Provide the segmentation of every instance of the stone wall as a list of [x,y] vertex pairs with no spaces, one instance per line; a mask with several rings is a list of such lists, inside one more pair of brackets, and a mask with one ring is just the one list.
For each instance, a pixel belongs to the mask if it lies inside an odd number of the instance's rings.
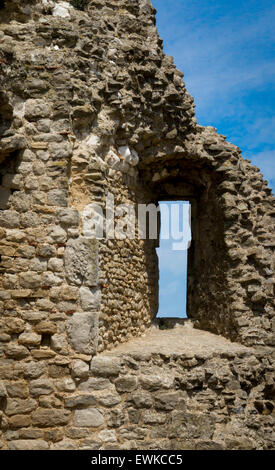
[[[2,111],[1,168],[2,284],[3,310],[9,316],[42,315],[58,323],[59,350],[68,350],[65,323],[69,314],[88,321],[90,334],[86,339],[88,346],[80,346],[79,352],[100,350],[144,332],[157,311],[158,272],[155,243],[146,241],[116,242],[93,244],[87,240],[85,221],[90,203],[96,202],[104,207],[108,191],[114,195],[117,203],[155,203],[163,197],[192,199],[198,210],[193,225],[194,242],[190,254],[188,315],[197,320],[197,326],[249,344],[272,344],[273,289],[271,252],[273,245],[271,238],[274,199],[257,169],[241,158],[240,150],[229,143],[212,128],[202,128],[195,123],[193,102],[172,59],[163,54],[161,41],[155,27],[154,11],[147,1],[124,1],[118,2],[89,1],[85,12],[65,3],[31,2],[24,8],[17,2],[6,2],[6,8],[1,10],[1,95]],[[77,345],[70,332],[71,345]]]
[[[197,328],[205,329],[250,346],[274,346],[274,234],[274,198],[258,169],[242,158],[240,149],[230,143],[213,128],[199,126],[195,118],[193,101],[172,58],[165,55],[155,25],[155,12],[149,0],[89,0],[83,12],[66,2],[7,0],[0,10],[0,226],[0,344],[2,435],[3,449],[23,439],[23,446],[52,446],[63,439],[76,440],[76,447],[86,446],[87,429],[82,432],[75,424],[75,402],[78,411],[91,406],[91,419],[97,420],[104,439],[119,439],[120,446],[129,439],[119,438],[116,421],[105,402],[100,402],[101,411],[93,411],[99,403],[93,394],[89,398],[79,386],[91,373],[92,387],[115,390],[115,385],[97,379],[101,372],[88,372],[92,357],[147,331],[157,313],[158,301],[158,269],[156,251],[158,240],[90,238],[91,204],[96,203],[105,210],[109,192],[114,196],[116,204],[147,204],[165,199],[187,199],[193,203],[193,239],[189,259],[188,313]],[[147,437],[150,421],[137,411],[130,414],[122,434],[130,436],[136,420]],[[119,389],[110,402],[118,414],[121,396]],[[168,429],[163,442],[171,446],[172,438]],[[162,416],[151,419],[164,420],[159,404],[154,412]],[[180,400],[187,395],[170,387]],[[69,399],[70,393],[81,393],[81,398]],[[167,424],[175,416],[167,409]],[[261,431],[257,446],[264,447]],[[125,375],[137,375],[136,366]],[[157,389],[148,391],[153,401]],[[132,391],[124,390],[131,402]],[[179,364],[170,362],[178,370]],[[157,445],[152,436],[152,446]]]
[[274,448],[273,383],[272,375],[273,367],[270,355],[233,345],[226,351],[220,352],[152,353],[145,351],[96,356],[90,363],[83,356],[42,358],[26,358],[15,363],[12,359],[1,360],[0,369],[0,400],[5,403],[5,413],[2,418],[0,443],[3,449],[19,450],[26,449],[46,450],[51,449],[74,450],[83,449],[157,449],[179,450],[268,449]]

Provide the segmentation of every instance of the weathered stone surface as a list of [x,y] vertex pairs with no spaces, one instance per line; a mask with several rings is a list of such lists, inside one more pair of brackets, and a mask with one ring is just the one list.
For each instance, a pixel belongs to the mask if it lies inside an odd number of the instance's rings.
[[29,353],[28,349],[24,346],[19,345],[14,343],[9,343],[6,348],[5,351],[6,355],[9,357],[16,359],[21,359],[26,358],[29,354]]
[[18,381],[14,382],[8,383],[6,388],[7,390],[8,395],[13,398],[15,397],[18,398],[27,398],[29,394],[29,391],[27,383],[23,381]]
[[56,386],[59,391],[67,392],[71,392],[75,391],[76,387],[76,386],[73,380],[69,378],[65,378],[56,381]]
[[46,372],[46,365],[44,361],[32,361],[24,363],[24,376],[29,379],[34,379],[40,376]]
[[84,379],[82,378],[87,378],[89,374],[89,365],[83,361],[81,360],[76,360],[72,362],[71,366],[72,372],[72,376]]
[[51,336],[51,341],[50,343],[53,350],[61,353],[62,354],[67,354],[68,350],[68,345],[67,336],[64,334],[55,334]]
[[124,376],[126,377],[121,377],[116,380],[115,383],[116,388],[118,392],[130,392],[134,390],[137,386],[137,380],[135,376]]
[[68,408],[86,408],[92,405],[96,405],[96,399],[93,395],[89,394],[79,394],[77,395],[71,396],[65,399],[65,407]]
[[24,414],[29,413],[37,408],[37,404],[36,400],[32,399],[22,399],[16,398],[18,399],[8,398],[7,401],[7,406],[5,410],[5,413],[9,416],[20,414]]
[[111,383],[108,379],[100,378],[96,378],[92,377],[87,380],[80,383],[78,387],[79,391],[87,391],[104,390],[109,388],[113,386],[112,385]]
[[74,239],[70,239],[67,244],[65,252],[65,271],[68,282],[74,285],[82,285],[93,287],[97,285],[98,277],[98,241],[81,237]]
[[77,443],[72,440],[68,439],[64,439],[61,441],[51,445],[50,449],[52,450],[56,450],[56,451],[60,450],[64,451],[69,450],[77,450],[78,448]]
[[26,101],[25,106],[25,118],[31,121],[42,117],[43,118],[48,117],[50,114],[50,110],[49,106],[47,102],[41,99],[30,99]]
[[69,341],[74,350],[79,353],[90,354],[94,352],[96,348],[97,319],[97,313],[87,313],[81,312],[79,313],[74,313],[73,317],[66,322],[66,328],[68,336]]
[[[213,128],[197,125],[193,100],[171,58],[165,55],[155,27],[154,10],[149,0],[89,0],[83,12],[78,1],[65,2],[5,0],[0,7],[0,314],[0,449],[65,449],[109,449],[165,449],[274,449],[274,386],[272,348],[274,344],[274,198],[258,169],[242,157],[239,148],[231,144]],[[124,224],[126,211],[134,213],[139,205],[164,200],[192,200],[192,243],[188,255],[188,312],[193,321],[159,319],[149,332],[157,312],[159,275],[156,248],[159,240],[137,237],[133,228]],[[109,220],[95,238],[94,223],[104,221]]]
[[109,390],[106,394],[106,392],[101,394],[98,398],[98,403],[108,408],[111,407],[113,407],[121,402],[121,398],[118,394],[111,391],[109,393]]
[[16,415],[9,418],[9,426],[13,429],[23,428],[26,427],[30,426],[31,422],[31,420],[30,416],[26,415]]
[[104,417],[101,411],[96,408],[87,408],[84,410],[77,410],[75,411],[74,424],[76,427],[93,427],[95,428],[101,426],[104,422]]
[[52,393],[53,391],[53,381],[47,378],[48,379],[40,379],[32,380],[29,385],[30,389],[30,394],[33,396],[47,395]]
[[32,413],[32,422],[34,426],[45,428],[43,427],[49,427],[62,426],[67,425],[69,421],[72,413],[68,410],[60,409],[42,409],[42,408],[37,410]]
[[94,375],[97,376],[109,377],[118,375],[120,371],[120,361],[118,358],[98,356],[93,358],[91,364],[91,370]]
[[49,443],[41,439],[26,439],[24,440],[17,440],[11,441],[8,445],[9,450],[48,450],[49,448]]
[[39,346],[41,341],[41,335],[31,332],[25,332],[20,335],[18,339],[19,344],[22,344],[28,347],[29,346]]

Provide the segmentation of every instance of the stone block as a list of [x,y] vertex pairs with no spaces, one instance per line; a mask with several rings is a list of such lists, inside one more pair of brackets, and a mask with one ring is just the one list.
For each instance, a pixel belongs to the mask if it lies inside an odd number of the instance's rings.
[[95,288],[91,288],[82,286],[80,289],[80,294],[81,306],[84,311],[87,311],[97,309],[100,307],[101,296],[101,292],[99,289]]
[[68,203],[68,194],[67,190],[57,189],[53,189],[48,192],[48,204],[53,206],[57,206],[66,207]]
[[104,419],[103,412],[96,408],[87,408],[84,410],[77,410],[75,411],[74,422],[74,426],[79,427],[95,427],[95,428],[100,426],[104,423]]
[[82,378],[87,378],[89,374],[89,365],[83,361],[81,360],[73,360],[72,363],[71,367],[72,369],[72,375],[73,377]]
[[107,379],[103,378],[91,377],[89,379],[79,384],[78,389],[80,391],[91,391],[108,389],[108,388],[112,387],[112,386],[111,382]]
[[[29,394],[29,390],[27,384],[23,381],[17,381],[15,382],[11,382],[7,384],[7,392],[10,397],[15,398],[27,398]],[[1,395],[1,384],[0,386],[0,397]]]
[[23,332],[18,338],[19,345],[20,344],[22,344],[28,347],[29,346],[39,346],[41,342],[41,335],[39,335],[33,332]]
[[16,211],[10,210],[4,210],[0,212],[0,226],[6,228],[11,229],[18,228],[19,226],[19,215]]
[[5,386],[3,382],[1,380],[0,382],[0,400],[4,398],[6,398],[7,394]]
[[8,398],[7,401],[7,405],[5,411],[5,412],[7,416],[11,416],[19,414],[27,414],[31,412],[37,408],[37,404],[36,400],[32,399],[16,399]]
[[95,287],[98,281],[98,240],[94,239],[87,239],[83,237],[80,237],[76,239],[70,239],[67,243],[65,254],[65,270],[67,281],[71,284],[79,286],[84,285],[84,286]]
[[96,376],[101,376],[106,377],[115,376],[119,375],[120,371],[121,363],[119,359],[115,357],[101,357],[97,356],[92,359],[91,364],[91,372]]
[[52,393],[54,388],[52,380],[48,378],[42,379],[44,378],[40,379],[39,379],[31,381],[29,385],[30,393],[31,395],[36,397],[42,395],[48,395]]
[[123,377],[119,377],[115,382],[115,384],[117,391],[122,393],[125,392],[130,392],[134,390],[137,386],[137,380],[136,376],[121,376]]
[[69,421],[72,413],[68,410],[58,409],[46,409],[40,408],[32,413],[32,422],[34,426],[40,427],[44,427],[48,428],[49,427],[62,426],[67,425]]
[[65,402],[64,403],[66,408],[86,408],[92,405],[96,405],[96,399],[93,395],[89,394],[79,394],[65,398]]
[[8,445],[8,449],[11,450],[48,450],[49,448],[49,443],[41,439],[29,439],[24,440],[14,440],[9,442]]
[[79,212],[75,209],[69,208],[65,209],[58,210],[57,215],[57,221],[62,224],[69,227],[78,226],[80,218],[79,216]]
[[27,427],[31,425],[31,419],[29,415],[15,415],[11,417],[10,417],[8,421],[11,429],[15,429]]
[[29,379],[33,379],[37,378],[46,372],[46,363],[43,361],[32,361],[24,363],[24,376]]
[[30,121],[33,121],[42,118],[47,118],[49,117],[51,112],[49,106],[44,100],[40,99],[30,99],[26,101],[25,106],[25,118]]
[[25,346],[16,344],[17,343],[9,343],[5,349],[5,352],[8,357],[16,359],[21,359],[25,358],[29,355],[29,351],[28,350]]
[[91,313],[82,312],[76,313],[66,322],[66,328],[68,336],[69,341],[73,349],[77,352],[85,354],[91,354],[96,351],[97,331],[97,313]]

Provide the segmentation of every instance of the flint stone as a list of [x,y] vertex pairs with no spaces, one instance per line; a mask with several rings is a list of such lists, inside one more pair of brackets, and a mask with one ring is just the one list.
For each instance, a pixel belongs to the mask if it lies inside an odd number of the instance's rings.
[[68,283],[79,286],[83,284],[84,286],[94,287],[97,285],[98,277],[98,241],[95,239],[88,239],[80,236],[78,239],[69,239],[65,252],[65,271]]
[[81,360],[76,360],[72,362],[72,376],[74,377],[83,378],[87,378],[89,374],[89,365],[83,361]]
[[69,9],[70,11],[71,5],[67,2],[60,2],[60,4],[55,5],[52,12],[53,16],[56,17],[66,18],[70,16]]
[[[7,385],[7,390],[8,394],[10,397],[23,398],[27,398],[29,394],[29,392],[28,387],[26,383],[22,381],[15,381],[17,382],[12,382]],[[0,398],[1,396],[1,382],[0,384]]]
[[5,412],[8,416],[10,416],[20,414],[24,414],[29,413],[37,408],[37,404],[36,400],[32,399],[25,399],[27,400],[21,399],[7,399],[7,406]]
[[95,342],[96,338],[97,330],[97,313],[89,313],[82,312],[76,313],[66,323],[66,327],[69,341],[74,350],[77,352],[85,354],[91,354],[95,352],[96,346]]
[[23,428],[31,425],[31,420],[30,416],[26,415],[14,415],[16,416],[12,416],[9,420],[9,424],[10,428],[15,429]]
[[108,357],[94,357],[91,362],[91,369],[92,373],[96,376],[102,376],[104,377],[115,376],[119,375],[120,369],[120,361],[118,358]]
[[71,392],[75,391],[76,387],[74,382],[72,379],[68,378],[63,378],[65,379],[57,380],[56,382],[56,386],[59,391],[70,392]]
[[74,441],[67,439],[63,439],[63,440],[57,443],[51,445],[51,450],[76,450],[78,449],[77,445]]
[[58,211],[57,215],[57,219],[60,223],[70,227],[74,226],[78,226],[79,222],[79,213],[76,209],[68,208],[66,209],[62,209]]
[[137,378],[134,376],[125,376],[119,378],[115,381],[115,385],[118,392],[130,392],[134,390],[137,386]]
[[34,426],[41,427],[45,427],[60,426],[67,425],[69,421],[72,413],[68,410],[58,409],[50,409],[39,409],[32,413],[32,421]]
[[87,391],[102,390],[110,388],[112,386],[111,382],[107,379],[101,378],[95,378],[91,377],[86,381],[81,383],[78,387],[79,391]]
[[0,212],[0,223],[1,227],[7,228],[9,229],[18,228],[19,226],[19,216],[17,212],[12,210],[5,210]]
[[42,375],[46,370],[46,366],[45,362],[39,361],[40,362],[32,361],[24,364],[24,376],[27,378],[34,379]]
[[76,427],[97,427],[101,426],[104,422],[104,418],[103,415],[100,410],[99,410],[95,408],[90,408],[83,410],[77,410],[75,411],[74,424]]
[[9,442],[8,446],[9,450],[48,450],[49,448],[49,444],[45,441],[40,439],[34,440],[35,439],[31,439],[27,440],[16,440]]
[[53,381],[48,378],[46,379],[42,379],[34,380],[30,382],[30,394],[33,396],[47,395],[53,392]]
[[94,396],[90,394],[81,394],[73,396],[66,398],[65,399],[65,407],[68,408],[84,407],[86,408],[91,405],[95,405],[96,404],[96,400]]
[[45,118],[50,116],[50,109],[48,105],[44,100],[40,99],[30,99],[26,101],[25,106],[25,118],[31,121],[41,118]]
[[22,359],[28,356],[29,354],[29,352],[27,348],[23,346],[18,345],[13,343],[10,343],[6,348],[5,352],[7,356],[16,359]]

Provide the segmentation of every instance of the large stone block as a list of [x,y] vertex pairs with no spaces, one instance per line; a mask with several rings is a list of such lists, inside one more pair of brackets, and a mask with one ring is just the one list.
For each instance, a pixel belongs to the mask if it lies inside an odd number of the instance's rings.
[[97,356],[92,359],[91,365],[91,369],[92,373],[96,376],[101,376],[106,377],[115,376],[119,375],[120,371],[121,365],[119,358],[114,357],[101,357]]
[[44,100],[40,99],[30,99],[26,101],[25,108],[25,118],[31,121],[41,118],[45,118],[50,116],[50,108],[49,106]]
[[82,237],[75,239],[70,239],[67,244],[65,252],[65,270],[67,281],[71,284],[80,286],[81,285],[96,287],[98,280],[98,241],[95,239],[89,239]]
[[81,312],[79,313],[75,313],[66,323],[66,327],[69,341],[74,350],[79,353],[87,354],[91,354],[96,352],[97,343],[98,321],[98,314],[95,312],[91,313]]
[[32,421],[34,426],[41,427],[47,427],[62,426],[68,424],[71,414],[70,410],[58,409],[43,409],[41,408],[32,413]]
[[36,400],[32,399],[7,399],[7,406],[5,410],[5,413],[9,416],[20,414],[27,414],[34,410],[37,406],[37,404]]
[[99,410],[95,408],[89,408],[87,409],[81,410],[77,410],[75,411],[74,424],[76,427],[97,427],[101,426],[104,422],[104,418],[102,412]]

